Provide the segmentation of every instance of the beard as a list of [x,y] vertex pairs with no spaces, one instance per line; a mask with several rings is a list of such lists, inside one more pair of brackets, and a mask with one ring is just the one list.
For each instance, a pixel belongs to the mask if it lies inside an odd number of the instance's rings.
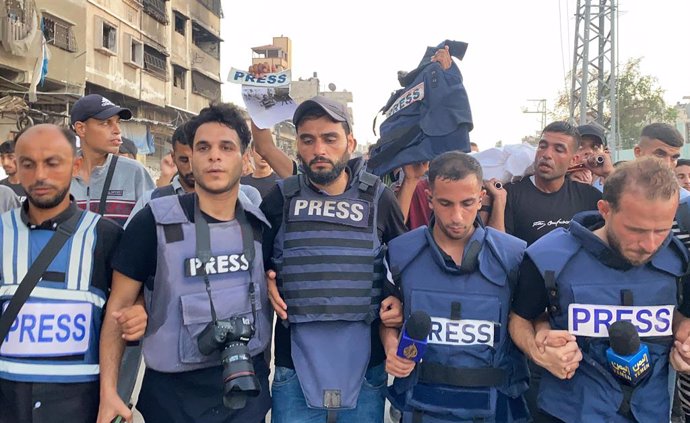
[[58,191],[57,194],[52,197],[46,198],[36,198],[32,196],[32,189],[38,186],[38,184],[29,188],[27,192],[27,198],[30,203],[34,206],[40,209],[50,209],[55,207],[59,205],[65,198],[69,192],[69,187],[68,187],[61,191]]
[[663,243],[659,245],[656,250],[650,254],[646,251],[642,250],[635,251],[640,254],[649,255],[646,259],[642,260],[632,259],[626,255],[622,249],[621,243],[619,239],[612,230],[607,230],[606,234],[609,246],[628,262],[634,266],[640,266],[645,264],[651,260],[654,255],[663,247]]
[[[307,164],[300,155],[298,156],[301,163],[303,164],[304,172],[311,182],[317,185],[328,185],[335,181],[342,173],[347,166],[350,156],[349,152],[345,152],[335,163],[332,161],[324,157],[318,156],[313,159]],[[332,168],[331,170],[327,170],[315,171],[311,169],[312,164],[327,163],[331,164]]]
[[465,230],[458,234],[453,232],[448,228],[442,224],[441,225],[437,220],[436,224],[444,235],[449,239],[453,240],[458,241],[462,240],[466,238],[470,232],[473,226],[465,227]]
[[180,179],[183,181],[186,186],[190,188],[194,188],[195,186],[195,180],[194,176],[192,172],[191,172],[187,174],[179,174]]

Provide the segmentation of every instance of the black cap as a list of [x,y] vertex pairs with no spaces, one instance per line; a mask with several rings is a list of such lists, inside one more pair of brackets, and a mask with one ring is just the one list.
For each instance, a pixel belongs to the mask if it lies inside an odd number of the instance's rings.
[[585,124],[587,125],[582,125],[578,127],[578,132],[580,133],[581,137],[588,136],[596,138],[601,145],[607,146],[606,138],[602,129],[595,125],[589,124]]
[[316,96],[301,103],[296,110],[293,116],[293,125],[298,126],[305,113],[311,109],[318,108],[324,111],[334,120],[338,122],[346,122],[351,132],[352,130],[352,125],[347,108],[344,104],[340,103],[328,98],[321,96]]
[[121,141],[122,141],[121,145],[119,147],[119,153],[124,154],[131,154],[135,156],[137,155],[138,151],[138,149],[135,143],[130,139],[125,137],[121,137]]
[[79,99],[74,105],[71,112],[71,122],[74,124],[79,121],[84,122],[90,118],[105,120],[115,115],[119,115],[121,119],[126,120],[131,119],[132,115],[130,110],[116,105],[106,98],[97,94],[89,94]]

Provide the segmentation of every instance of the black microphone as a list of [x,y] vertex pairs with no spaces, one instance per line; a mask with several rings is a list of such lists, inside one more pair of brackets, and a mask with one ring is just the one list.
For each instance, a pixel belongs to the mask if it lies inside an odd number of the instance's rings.
[[646,377],[650,372],[650,359],[648,347],[640,342],[639,335],[634,325],[628,321],[616,321],[608,327],[610,347],[607,351],[607,359],[610,368],[613,374],[627,384],[634,386]]
[[425,311],[414,311],[407,320],[401,333],[397,354],[400,357],[409,359],[417,362],[421,361],[427,346],[427,340],[432,328],[430,316]]

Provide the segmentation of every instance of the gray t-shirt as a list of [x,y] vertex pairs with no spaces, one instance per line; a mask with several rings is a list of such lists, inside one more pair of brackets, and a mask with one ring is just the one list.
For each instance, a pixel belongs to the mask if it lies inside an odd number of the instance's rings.
[[22,206],[19,198],[12,189],[4,185],[0,185],[0,214],[10,210]]

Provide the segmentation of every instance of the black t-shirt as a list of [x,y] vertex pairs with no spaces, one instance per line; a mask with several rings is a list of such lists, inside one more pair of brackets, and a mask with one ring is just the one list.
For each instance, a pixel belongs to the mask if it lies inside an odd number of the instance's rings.
[[[403,217],[395,196],[389,188],[385,188],[379,200],[377,207],[377,230],[380,241],[385,243],[405,232],[406,228],[403,222]],[[284,199],[280,190],[277,186],[263,200],[261,208],[271,225],[270,229],[264,231],[263,247],[264,253],[264,263],[267,270],[272,268],[271,262],[274,241],[283,220]],[[278,318],[275,327],[275,366],[294,368],[291,356],[290,329],[284,326]],[[380,320],[376,318],[371,327],[371,349],[370,368],[379,364],[385,359],[385,353],[379,335],[379,328]]]
[[534,263],[526,254],[520,266],[518,281],[513,297],[512,307],[512,311],[521,317],[527,320],[534,320],[545,312],[548,303],[548,299],[544,280]]
[[263,200],[276,184],[279,179],[280,179],[276,173],[272,172],[271,174],[265,177],[261,178],[256,178],[252,175],[243,176],[240,180],[240,184],[252,186],[258,190]]
[[572,181],[567,178],[559,191],[552,193],[545,193],[539,190],[527,176],[518,182],[505,185],[507,192],[507,201],[505,213],[505,226],[506,232],[525,241],[530,245],[545,234],[558,227],[567,227],[572,217],[579,212],[597,209],[597,203],[601,198],[601,192],[589,185]]
[[[134,216],[127,226],[112,263],[114,269],[128,277],[144,283],[148,289],[154,290],[154,280],[157,264],[158,244],[155,220],[151,209],[148,204]],[[194,414],[207,409],[216,403],[216,395],[220,395],[222,391],[221,366],[180,373],[161,373],[147,369],[147,376],[141,395],[153,403],[161,400],[159,393],[173,392],[186,401],[184,409]],[[192,222],[194,221],[194,192],[177,197],[187,218]],[[250,399],[251,409],[233,412],[243,421],[255,421],[265,414],[265,410],[248,418],[245,413],[260,408],[255,399]],[[268,369],[264,369],[265,365],[263,354],[252,358],[258,377],[262,380],[267,379]],[[256,228],[263,226],[256,217],[246,212],[247,220]],[[208,223],[219,223],[220,221],[202,212]],[[174,407],[162,414],[175,414],[180,412],[181,407]],[[176,386],[171,392],[169,386]],[[169,353],[177,354],[176,350]],[[229,416],[231,411],[227,411]]]
[[[153,279],[155,275],[157,264],[158,245],[155,220],[151,209],[148,204],[136,214],[128,224],[113,260],[112,267],[119,272],[128,277],[144,283],[148,289],[153,290]],[[177,197],[187,218],[192,222],[194,221],[194,193],[189,193]],[[248,220],[255,228],[260,226],[259,220],[250,213],[246,213]],[[201,211],[208,223],[220,223],[217,219],[207,215]]]
[[12,189],[17,196],[20,197],[21,201],[23,201],[26,197],[26,193],[24,189],[21,184],[14,184],[9,181],[9,177],[4,179],[0,180],[0,184],[3,185],[7,186]]

